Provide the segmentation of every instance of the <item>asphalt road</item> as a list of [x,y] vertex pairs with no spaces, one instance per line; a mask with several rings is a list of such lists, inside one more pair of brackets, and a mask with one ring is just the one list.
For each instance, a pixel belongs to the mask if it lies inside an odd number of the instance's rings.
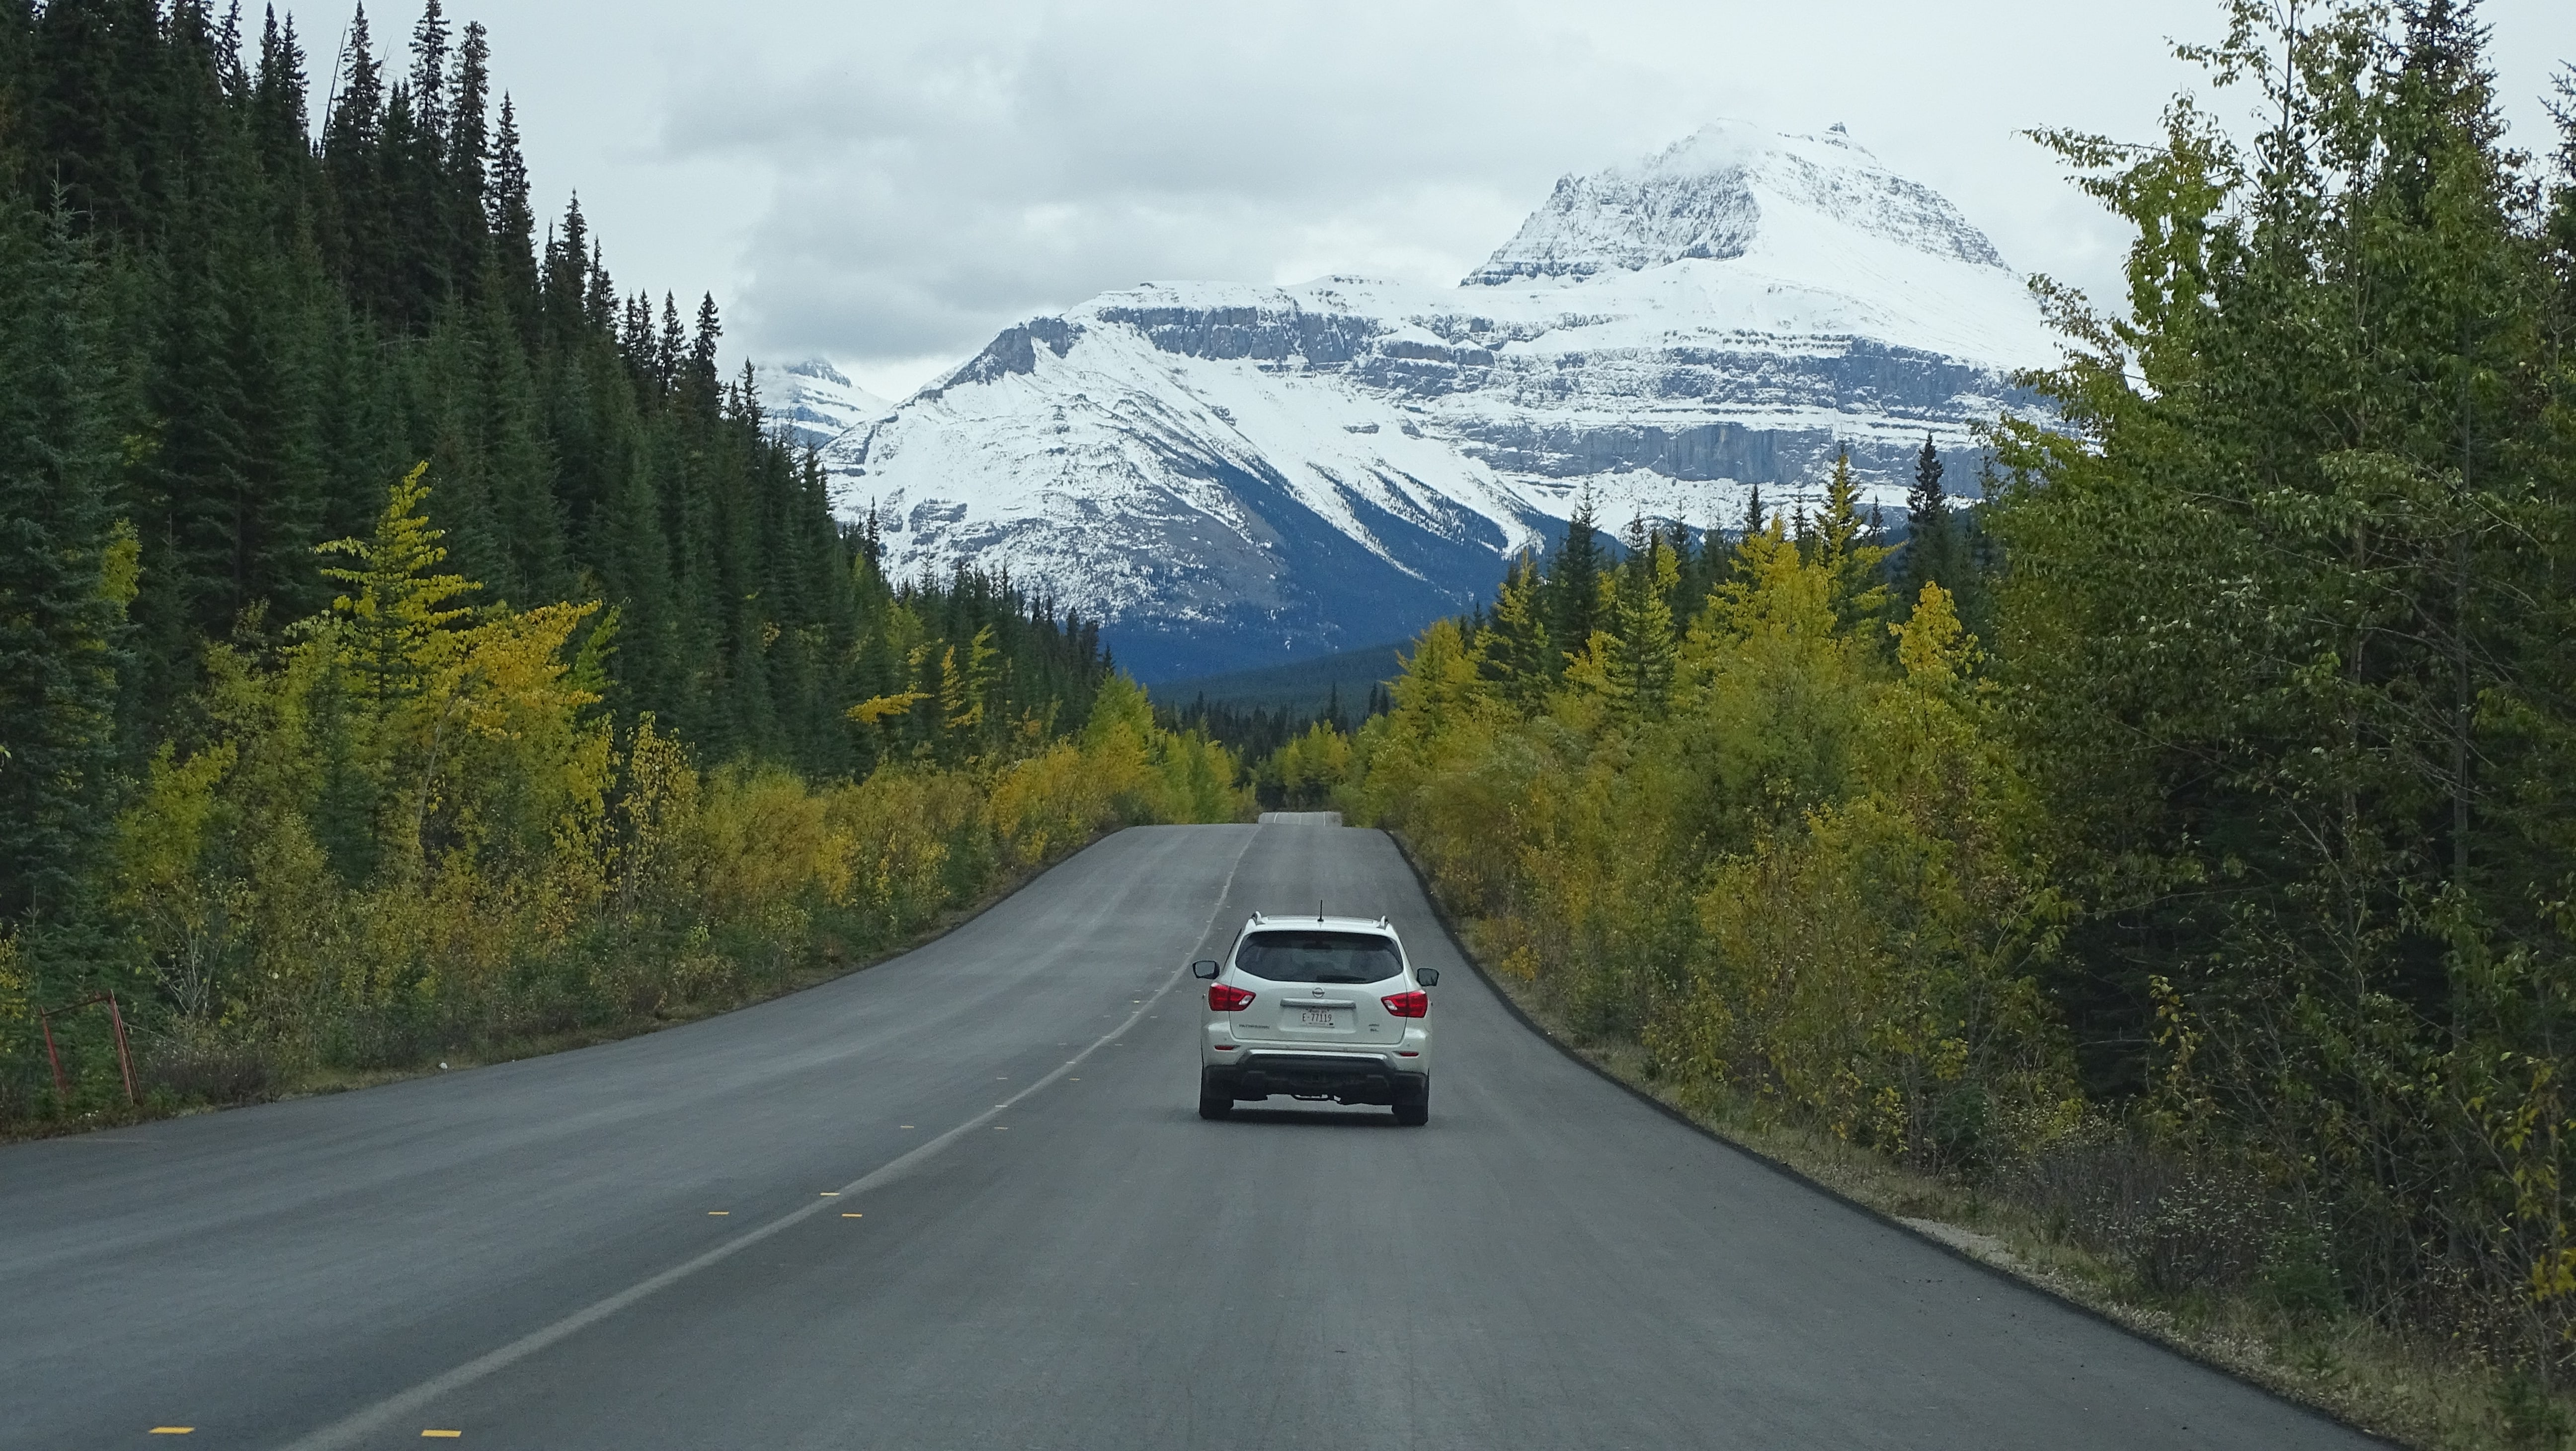
[[[612,1045],[351,1093],[0,1149],[0,1446],[395,1447],[440,1430],[475,1448],[1006,1448],[2325,1447],[2372,1443],[1947,1255],[1676,1124],[1574,1064],[1521,1027],[1453,953],[1391,843],[1372,831],[1280,826],[1130,830],[1102,842],[945,939],[867,972],[735,1014]],[[1399,1130],[1384,1110],[1245,1105],[1229,1123],[1196,1119],[1192,956],[1215,951],[1249,911],[1310,908],[1393,916],[1419,962],[1442,967],[1431,1125]]]

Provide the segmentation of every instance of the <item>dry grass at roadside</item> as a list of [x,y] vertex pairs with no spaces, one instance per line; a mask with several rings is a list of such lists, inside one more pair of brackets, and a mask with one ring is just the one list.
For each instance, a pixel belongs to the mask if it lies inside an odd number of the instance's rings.
[[805,961],[783,973],[741,980],[742,991],[726,998],[677,1003],[650,1013],[565,1031],[477,1042],[399,1066],[362,1069],[315,1066],[254,1091],[215,1098],[190,1097],[174,1103],[150,1101],[136,1108],[119,1105],[69,1118],[0,1122],[0,1145],[82,1133],[269,1102],[357,1090],[449,1072],[538,1057],[657,1032],[778,998],[865,970],[915,950],[951,932],[1007,899],[1054,863],[1012,867],[973,902],[946,911],[903,940],[864,955],[845,955],[837,945],[826,943]]

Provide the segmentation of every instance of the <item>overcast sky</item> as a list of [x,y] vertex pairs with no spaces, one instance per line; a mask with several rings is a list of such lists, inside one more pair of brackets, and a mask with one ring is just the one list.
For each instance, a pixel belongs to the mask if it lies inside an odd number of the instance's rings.
[[[717,294],[733,347],[770,362],[827,356],[879,392],[900,396],[981,347],[998,327],[1146,279],[1289,282],[1345,271],[1448,285],[1504,241],[1560,175],[1641,157],[1719,116],[1811,132],[1838,122],[1892,168],[1943,191],[1991,236],[2009,263],[2113,296],[2123,235],[2018,130],[2062,124],[2144,139],[2166,97],[2196,74],[2170,57],[2169,39],[2214,39],[2222,20],[2217,0],[1550,0],[1327,0],[1272,5],[1202,0],[867,0],[708,4],[703,0],[448,0],[452,20],[481,19],[493,30],[498,83],[516,95],[542,212],[578,188],[621,287]],[[2558,60],[2576,58],[2576,5],[2566,0],[2487,0],[2501,85],[2521,145],[2551,144],[2540,97]],[[309,1],[296,7],[317,74],[326,67],[346,12]],[[371,16],[380,41],[408,36],[418,4],[392,0]]]

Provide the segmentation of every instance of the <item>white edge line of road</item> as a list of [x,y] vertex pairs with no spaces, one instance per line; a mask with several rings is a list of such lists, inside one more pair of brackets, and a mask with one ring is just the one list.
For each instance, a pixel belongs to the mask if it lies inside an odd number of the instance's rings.
[[[341,1451],[437,1400],[544,1350],[658,1292],[836,1206],[820,1196],[812,1202],[484,1354],[288,1443],[280,1451]],[[899,1179],[1026,1098],[1059,1081],[1099,1049],[1126,1035],[1188,971],[1185,964],[1137,1006],[1126,1020],[1056,1068],[1007,1099],[843,1186],[834,1198],[851,1198]],[[1200,935],[1201,943],[1213,929],[1254,835],[1248,832],[1231,865]]]

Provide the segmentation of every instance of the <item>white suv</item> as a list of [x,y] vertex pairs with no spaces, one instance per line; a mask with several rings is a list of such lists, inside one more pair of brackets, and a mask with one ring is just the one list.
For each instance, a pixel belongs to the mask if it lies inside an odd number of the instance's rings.
[[1278,1093],[1300,1099],[1389,1105],[1401,1125],[1427,1123],[1430,1074],[1427,991],[1438,982],[1438,969],[1411,967],[1396,933],[1384,918],[1268,917],[1255,913],[1240,932],[1226,961],[1202,960],[1193,964],[1194,976],[1209,983],[1201,1039],[1201,1118],[1224,1119],[1238,1100],[1259,1101]]

